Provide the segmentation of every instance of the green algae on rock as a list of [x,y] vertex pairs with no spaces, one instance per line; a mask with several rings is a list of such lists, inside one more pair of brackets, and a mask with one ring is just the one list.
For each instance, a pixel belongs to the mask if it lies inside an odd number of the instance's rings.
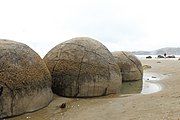
[[61,96],[72,97],[90,97],[101,96],[110,94],[115,93],[119,93],[122,80],[122,79],[119,68],[112,55],[110,52],[104,45],[97,41],[93,39],[86,37],[77,37],[64,42],[60,44],[59,44],[49,51],[44,58],[44,60],[48,67],[53,79],[53,92]]
[[5,40],[1,39],[0,42],[0,118],[9,117],[19,115],[27,112],[31,112],[39,109],[44,107],[48,105],[52,99],[53,95],[51,88],[52,83],[52,79],[47,67],[43,60],[41,59],[39,55],[26,45],[21,43],[9,40]]

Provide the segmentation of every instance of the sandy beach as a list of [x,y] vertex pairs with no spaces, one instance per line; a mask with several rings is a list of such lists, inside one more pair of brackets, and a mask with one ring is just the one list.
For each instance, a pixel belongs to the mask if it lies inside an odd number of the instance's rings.
[[[43,109],[36,112],[26,114],[16,117],[11,118],[8,120],[22,120],[26,119],[39,120],[179,120],[180,118],[180,78],[180,60],[176,59],[149,59],[141,61],[143,65],[149,65],[153,68],[145,70],[144,69],[144,73],[148,73],[152,74],[154,73],[162,76],[162,79],[155,81],[151,82],[161,85],[161,91],[155,93],[149,94],[137,94],[115,95],[110,95],[105,97],[101,97],[88,99],[76,99],[66,98],[55,96],[53,102],[50,103],[49,106]],[[67,107],[63,109],[59,107],[62,103],[66,103]]]

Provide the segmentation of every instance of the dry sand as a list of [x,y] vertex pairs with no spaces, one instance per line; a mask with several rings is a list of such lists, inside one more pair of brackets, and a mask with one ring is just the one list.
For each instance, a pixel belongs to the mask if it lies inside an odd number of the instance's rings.
[[[106,97],[102,97],[89,99],[76,99],[64,98],[55,96],[54,101],[47,107],[39,111],[12,118],[10,120],[22,120],[26,119],[39,120],[176,120],[180,119],[180,60],[174,59],[176,60],[162,59],[153,59],[149,60],[142,60],[142,65],[149,65],[153,67],[144,71],[144,72],[149,73],[157,73],[164,76],[163,80],[155,81],[154,82],[159,84],[162,86],[162,90],[158,92],[151,94],[145,94],[147,95],[142,94],[124,95],[123,97],[120,95],[111,95]],[[64,102],[68,103],[67,104],[67,108],[62,109],[58,107]]]

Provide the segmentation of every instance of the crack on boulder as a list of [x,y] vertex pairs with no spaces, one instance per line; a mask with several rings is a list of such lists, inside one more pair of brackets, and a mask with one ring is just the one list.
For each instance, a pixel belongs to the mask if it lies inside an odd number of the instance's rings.
[[13,115],[14,102],[15,96],[16,96],[12,90],[11,92],[11,98],[12,96],[11,103],[11,114]]
[[15,96],[13,90],[14,89],[12,89],[5,83],[3,84],[10,90],[11,100],[11,115],[13,115],[14,100]]
[[0,55],[0,59],[4,57],[3,54],[1,57]]
[[143,75],[142,71],[140,69],[136,63],[131,59],[122,51],[122,52],[128,59],[134,63],[134,64],[138,69],[141,75]]
[[[111,64],[110,61],[107,61],[106,58],[105,58],[101,55],[97,53],[94,51],[88,51],[85,46],[74,43],[65,43],[67,44],[71,44],[79,46],[85,48],[86,53],[87,52],[90,52],[97,55],[101,57],[107,62],[110,64]],[[98,49],[102,46],[100,46],[96,49]],[[106,50],[107,50],[107,49],[106,48]]]
[[0,97],[2,95],[3,91],[3,86],[1,86],[0,89]]
[[[78,86],[77,90],[77,94],[76,92],[75,97],[78,97],[76,96],[80,93],[80,89],[79,85],[80,87],[79,80],[82,68],[83,60],[86,54],[85,55],[85,51],[81,59],[79,70],[76,83],[76,86]],[[86,47],[83,46],[83,47],[85,50],[86,52]]]
[[2,82],[11,92],[12,90],[7,84],[7,83]]
[[121,71],[120,71],[122,76],[122,80],[124,80],[124,75],[122,74],[123,72],[123,70],[119,67]]
[[[52,70],[52,76],[58,63],[61,59],[60,59],[58,60],[57,61],[54,66]],[[61,48],[58,52],[58,58],[60,58],[62,53],[62,49]],[[60,51],[61,51],[61,52],[60,53]]]
[[82,47],[86,49],[85,46],[79,44],[73,43],[66,43],[64,44],[69,44],[76,45]]
[[108,87],[106,87],[102,95],[103,96],[104,96],[108,93],[107,92]]
[[76,97],[77,97],[80,92],[79,84],[78,83],[77,93],[73,96]]
[[110,80],[111,76],[110,70],[110,66],[108,66],[108,82]]

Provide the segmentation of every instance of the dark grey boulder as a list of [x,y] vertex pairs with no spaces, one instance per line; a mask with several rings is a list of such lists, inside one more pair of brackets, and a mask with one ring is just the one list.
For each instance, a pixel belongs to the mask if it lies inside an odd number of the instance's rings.
[[7,40],[0,40],[0,119],[6,117],[8,117],[22,114],[27,112],[31,112],[39,109],[44,107],[48,105],[52,99],[53,95],[51,88],[52,83],[52,79],[50,74],[46,65],[36,52],[34,52],[31,48],[24,44],[13,41]]
[[139,59],[133,54],[129,52],[122,51],[118,51],[116,52],[112,52],[113,55],[116,61],[119,66],[119,67],[121,70],[122,76],[122,80],[125,81],[131,81],[142,80],[143,74],[143,68],[141,63]]
[[119,68],[112,55],[110,52],[104,45],[97,41],[93,39],[86,37],[77,37],[79,38],[74,38],[64,42],[56,46],[51,50],[48,52],[44,58],[44,60],[48,67],[51,73],[53,80],[53,92],[61,96],[72,97],[90,97],[101,96],[110,94],[115,93],[119,93],[122,80]]
[[153,57],[151,56],[147,56],[146,59],[151,59]]
[[160,55],[158,55],[158,58],[164,58],[164,56]]
[[167,56],[167,58],[177,58],[173,55],[169,55],[171,56]]

